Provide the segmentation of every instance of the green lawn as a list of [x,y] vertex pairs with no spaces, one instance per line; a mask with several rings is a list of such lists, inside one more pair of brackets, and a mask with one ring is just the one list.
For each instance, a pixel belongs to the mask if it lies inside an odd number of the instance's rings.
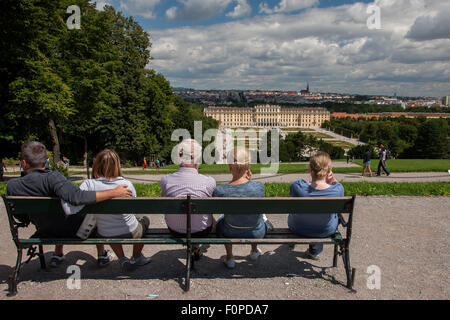
[[[435,182],[413,183],[385,183],[363,182],[343,182],[342,184],[344,188],[346,196],[356,195],[359,196],[374,196],[378,195],[397,196],[446,196],[450,195],[450,183],[446,182]],[[290,184],[286,183],[266,183],[265,186],[266,197],[285,197],[289,196],[289,188]]]
[[[390,159],[387,161],[388,169],[393,172],[447,172],[450,168],[450,159],[439,160],[431,159],[414,159],[410,160],[406,159]],[[308,166],[305,164],[299,164],[281,163],[279,167],[278,173],[308,173]],[[229,173],[228,165],[224,164],[218,164],[208,165],[204,164],[200,166],[199,172],[205,174]],[[126,174],[163,174],[175,172],[178,167],[174,165],[171,165],[159,170],[148,170],[126,171]],[[362,168],[354,167],[349,168],[334,168],[333,171],[337,173],[357,173],[362,171]],[[261,172],[261,168],[266,167],[267,169],[270,165],[254,164],[251,166],[253,174],[258,174]],[[378,160],[372,159],[371,168],[376,171],[378,164]],[[362,160],[355,160],[355,163],[362,167]]]
[[[388,169],[393,172],[447,172],[450,168],[450,159],[389,159],[387,162]],[[170,165],[158,170],[154,169],[124,171],[124,175],[161,174],[166,174],[176,172],[179,166],[174,165]],[[305,164],[301,164],[281,163],[279,167],[278,173],[284,174],[291,173],[308,173],[308,166]],[[214,164],[210,165],[204,164],[200,166],[200,173],[205,174],[212,174],[229,173],[228,165],[224,164]],[[357,167],[343,168],[335,168],[332,170],[336,173],[358,173],[362,171],[362,161],[359,159],[354,162],[361,166],[361,168]],[[257,174],[261,173],[261,168],[266,167],[267,169],[270,165],[254,164],[251,166],[253,174]],[[371,167],[373,171],[377,171],[378,160],[372,159]],[[70,175],[76,175],[85,174],[85,171],[70,171]],[[14,173],[6,172],[6,174],[10,174],[19,175],[19,172]],[[346,161],[344,160],[334,160],[337,161]]]
[[305,134],[312,135],[318,139],[333,139],[333,137],[327,134],[322,133],[318,132],[305,132]]
[[352,148],[356,146],[348,142],[337,140],[328,140],[325,142],[338,146],[343,147],[347,147]]
[[[387,167],[390,171],[395,172],[447,172],[450,168],[450,159],[387,159]],[[376,159],[371,159],[371,168],[374,172],[377,170],[379,161]],[[360,160],[355,160],[355,163],[362,165],[364,161]]]
[[[354,195],[361,196],[375,196],[379,195],[394,196],[450,196],[450,183],[446,182],[405,183],[385,183],[363,182],[343,182],[346,196]],[[288,197],[290,184],[286,183],[265,183],[265,191],[266,197]],[[144,184],[136,183],[134,186],[137,192],[138,197],[159,197],[161,194],[161,190],[159,184]],[[0,194],[6,194],[6,182],[0,182]],[[77,183],[75,185],[79,186],[81,184]]]

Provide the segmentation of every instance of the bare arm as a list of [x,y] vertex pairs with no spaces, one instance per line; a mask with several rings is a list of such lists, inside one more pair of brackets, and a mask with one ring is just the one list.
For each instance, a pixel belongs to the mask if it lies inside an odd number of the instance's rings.
[[331,184],[339,182],[335,179],[335,178],[332,171],[331,171],[328,175],[326,179],[326,183],[331,185]]
[[[333,174],[333,172],[329,172],[331,173],[327,176],[326,181],[329,184],[337,183],[338,182],[335,178]],[[342,214],[340,212],[338,215],[340,220],[345,222],[345,220]]]
[[97,191],[96,194],[96,202],[100,202],[114,198],[127,198],[132,197],[132,191],[128,189],[127,190],[127,185],[120,185],[114,189],[105,191]]

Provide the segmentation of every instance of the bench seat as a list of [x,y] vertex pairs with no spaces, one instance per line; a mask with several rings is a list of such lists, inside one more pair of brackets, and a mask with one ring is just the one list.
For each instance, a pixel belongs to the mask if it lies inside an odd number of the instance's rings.
[[[192,244],[278,244],[319,244],[339,244],[344,240],[339,230],[332,237],[318,239],[308,238],[300,238],[295,234],[291,232],[289,228],[278,228],[268,232],[265,238],[261,239],[242,239],[218,238],[215,233],[211,233],[208,238],[203,238],[199,239],[193,238],[190,240]],[[23,239],[19,239],[19,243],[26,245],[52,245],[56,244],[71,245],[106,244],[187,244],[187,238],[175,238],[169,233],[167,229],[149,229],[145,238],[139,239],[95,238],[91,238],[86,240],[74,239],[43,239],[37,238]]]

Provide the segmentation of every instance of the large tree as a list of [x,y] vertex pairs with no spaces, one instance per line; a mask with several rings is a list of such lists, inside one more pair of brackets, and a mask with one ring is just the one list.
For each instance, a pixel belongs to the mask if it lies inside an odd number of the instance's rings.
[[[54,67],[59,58],[59,40],[65,29],[65,24],[59,15],[61,1],[47,0],[42,0],[38,2],[29,0],[13,1],[1,1],[8,8],[2,8],[1,27],[2,31],[1,44],[2,48],[1,65],[0,69],[2,73],[1,89],[1,113],[6,130],[0,135],[0,139],[5,137],[20,142],[32,137],[38,137],[45,141],[52,143],[55,160],[59,160],[59,141],[57,133],[57,126],[68,118],[74,111],[73,93],[56,71]],[[46,136],[44,138],[42,132],[46,132]]]

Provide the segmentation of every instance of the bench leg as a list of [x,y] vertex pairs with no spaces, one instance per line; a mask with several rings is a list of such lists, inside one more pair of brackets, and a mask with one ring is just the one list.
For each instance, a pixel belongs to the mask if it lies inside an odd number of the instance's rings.
[[15,269],[13,273],[9,276],[9,285],[8,292],[7,296],[10,297],[15,296],[17,293],[17,284],[18,278],[22,264],[22,249],[20,248],[21,249],[17,249],[17,259]]
[[333,268],[336,268],[337,266],[337,261],[339,252],[338,251],[338,246],[336,243],[334,246],[333,266]]
[[187,252],[186,271],[186,279],[185,288],[185,292],[188,292],[190,289],[190,274],[191,266],[193,261],[192,256],[192,250],[190,245],[188,245],[187,248]]
[[44,256],[43,246],[41,245],[39,245],[39,255],[38,253],[40,261],[41,269],[46,269],[45,254]]
[[351,290],[353,289],[353,282],[354,270],[351,269],[350,260],[350,254],[349,249],[347,246],[343,246],[342,251],[342,255],[346,273],[347,281],[347,288]]

